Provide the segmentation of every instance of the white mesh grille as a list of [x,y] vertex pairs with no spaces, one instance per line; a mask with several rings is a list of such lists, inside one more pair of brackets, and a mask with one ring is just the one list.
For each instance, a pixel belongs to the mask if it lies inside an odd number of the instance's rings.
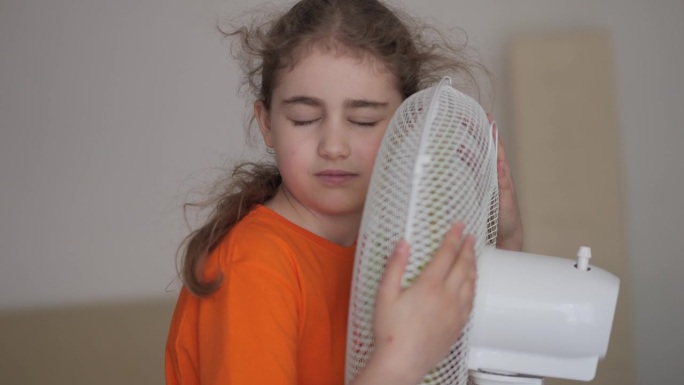
[[[346,383],[350,382],[366,364],[373,350],[373,335],[372,330],[375,295],[388,258],[397,242],[403,237],[411,243],[411,256],[403,280],[404,286],[409,286],[434,254],[450,224],[461,219],[466,225],[465,231],[476,236],[475,255],[479,256],[484,245],[495,242],[498,205],[498,195],[496,169],[496,147],[486,114],[476,101],[451,87],[449,78],[445,78],[439,85],[421,91],[406,99],[394,114],[378,153],[365,206],[357,247],[352,287],[346,361]],[[467,384],[467,329],[466,325],[462,338],[453,346],[450,355],[423,379],[423,384]]]

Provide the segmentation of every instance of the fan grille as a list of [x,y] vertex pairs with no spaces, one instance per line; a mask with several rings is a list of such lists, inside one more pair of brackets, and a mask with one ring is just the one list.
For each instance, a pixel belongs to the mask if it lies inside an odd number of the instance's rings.
[[[410,286],[434,254],[450,224],[458,220],[465,223],[465,231],[476,236],[475,252],[478,257],[485,245],[495,243],[498,206],[498,195],[496,169],[496,147],[486,114],[480,105],[473,99],[451,87],[449,78],[445,79],[437,85],[421,91],[406,99],[394,114],[377,155],[366,202],[358,240],[352,286],[347,347],[346,380],[348,384],[368,362],[373,350],[373,318],[375,295],[388,258],[397,242],[403,237],[411,243],[411,255],[402,282],[405,287]],[[450,354],[424,378],[422,384],[467,384],[467,340],[470,321],[460,339],[452,348]]]

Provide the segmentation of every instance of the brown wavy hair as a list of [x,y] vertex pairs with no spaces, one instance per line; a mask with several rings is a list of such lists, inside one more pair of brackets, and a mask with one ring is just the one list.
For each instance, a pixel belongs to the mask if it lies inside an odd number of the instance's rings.
[[[371,55],[382,62],[395,76],[398,89],[405,98],[425,87],[430,86],[446,75],[452,76],[452,84],[465,92],[477,90],[476,71],[489,75],[485,68],[470,58],[465,44],[454,44],[437,30],[377,0],[301,0],[283,12],[264,21],[252,16],[251,24],[235,28],[218,28],[225,36],[233,39],[232,53],[239,62],[244,75],[241,89],[249,107],[255,101],[261,101],[269,111],[272,95],[280,74],[294,66],[314,46],[329,49],[344,49],[344,53],[360,56]],[[281,182],[280,172],[273,164],[259,163],[244,163],[235,167],[227,181],[220,181],[220,192],[204,203],[188,203],[184,208],[214,206],[205,224],[188,235],[181,246],[183,253],[180,276],[188,290],[199,296],[207,296],[218,288],[222,280],[221,274],[208,282],[204,276],[204,267],[208,257],[234,225],[256,206],[270,200],[275,194]],[[252,114],[247,124],[248,136],[255,120]]]

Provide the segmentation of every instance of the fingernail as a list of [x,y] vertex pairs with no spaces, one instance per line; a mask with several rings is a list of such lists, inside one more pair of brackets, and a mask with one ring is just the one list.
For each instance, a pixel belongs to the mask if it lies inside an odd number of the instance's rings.
[[[467,234],[464,240],[464,242],[467,241],[472,243],[473,247],[475,246],[475,235],[473,234]],[[475,259],[475,253],[471,253],[471,258]]]
[[396,248],[397,252],[404,254],[409,252],[409,246],[408,242],[404,239],[401,239],[398,243]]
[[465,229],[465,224],[461,221],[454,223],[448,233],[449,234],[453,237],[462,240]]

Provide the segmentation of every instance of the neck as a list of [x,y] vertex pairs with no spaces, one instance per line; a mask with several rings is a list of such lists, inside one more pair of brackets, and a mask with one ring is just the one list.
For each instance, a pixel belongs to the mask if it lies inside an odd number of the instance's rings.
[[274,198],[267,202],[265,205],[291,222],[325,239],[337,244],[344,246],[350,246],[356,241],[361,221],[362,211],[345,213],[328,213],[315,210],[306,207],[299,202],[281,186]]

